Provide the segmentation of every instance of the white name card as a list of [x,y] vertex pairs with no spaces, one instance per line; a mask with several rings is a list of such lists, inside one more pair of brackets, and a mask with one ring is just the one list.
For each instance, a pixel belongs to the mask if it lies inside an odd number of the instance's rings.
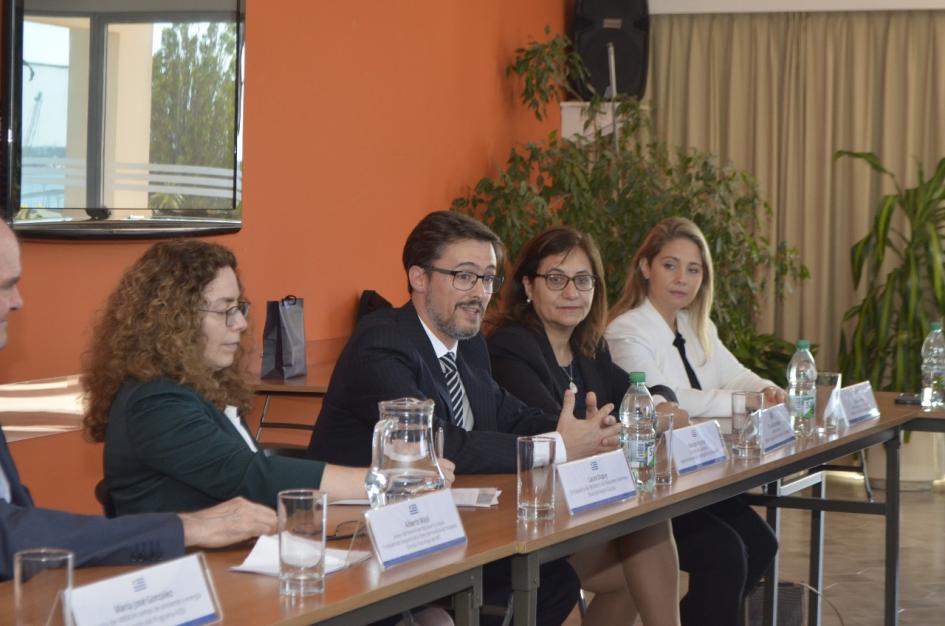
[[782,403],[762,410],[760,414],[761,434],[761,449],[766,453],[795,441],[796,435],[793,430],[786,405]]
[[840,389],[840,403],[844,414],[849,424],[853,424],[870,419],[878,418],[880,414],[870,381],[865,381]]
[[713,420],[709,420],[698,424],[674,430],[672,441],[673,456],[677,472],[681,475],[728,460],[727,453],[718,423]]
[[557,465],[556,469],[566,503],[570,513],[574,514],[632,497],[636,494],[629,466],[623,450],[617,450],[570,462]]
[[367,511],[365,517],[374,548],[382,567],[388,567],[466,542],[466,535],[450,490],[443,489],[415,498]]
[[75,588],[71,594],[71,603],[75,626],[143,626],[147,624],[158,624],[170,626],[210,624],[221,621],[222,617],[202,552]]

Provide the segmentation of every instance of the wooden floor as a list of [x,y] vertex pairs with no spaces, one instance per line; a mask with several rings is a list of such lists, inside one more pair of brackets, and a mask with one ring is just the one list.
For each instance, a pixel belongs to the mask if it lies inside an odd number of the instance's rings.
[[[884,580],[883,579],[884,522],[880,516],[828,513],[826,517],[824,591],[825,602],[821,622],[823,626],[882,626]],[[901,520],[900,621],[901,626],[945,626],[945,491],[939,486],[934,492],[902,492]],[[807,583],[809,512],[785,510],[782,515],[780,574],[782,579]],[[832,474],[828,483],[828,495],[841,498],[864,498],[862,481],[846,474]],[[566,622],[566,626],[580,626],[580,616],[576,610]],[[881,501],[885,495],[883,491],[875,491],[876,498]]]

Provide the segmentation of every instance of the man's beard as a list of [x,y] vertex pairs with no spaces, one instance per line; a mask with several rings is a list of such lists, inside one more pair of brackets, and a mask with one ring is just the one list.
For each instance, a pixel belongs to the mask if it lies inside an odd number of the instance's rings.
[[[441,332],[454,339],[459,340],[469,339],[477,335],[480,329],[480,324],[475,324],[475,328],[464,329],[459,326],[452,315],[445,317],[441,317],[432,305],[432,303],[427,302],[427,312],[430,318]],[[485,305],[478,299],[471,299],[459,302],[454,306],[453,313],[455,313],[460,307],[475,304],[479,309],[481,314],[484,314]]]

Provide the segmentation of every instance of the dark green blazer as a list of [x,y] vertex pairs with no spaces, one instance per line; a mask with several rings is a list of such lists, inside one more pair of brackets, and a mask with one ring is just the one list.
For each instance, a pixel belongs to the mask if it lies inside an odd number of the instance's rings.
[[281,457],[268,458],[261,452],[252,451],[226,416],[194,390],[165,379],[144,383],[126,381],[119,390],[111,406],[105,440],[104,459],[105,480],[117,514],[169,511],[191,511],[207,507],[237,496],[274,507],[279,490],[295,488],[318,488],[325,464],[316,461]]

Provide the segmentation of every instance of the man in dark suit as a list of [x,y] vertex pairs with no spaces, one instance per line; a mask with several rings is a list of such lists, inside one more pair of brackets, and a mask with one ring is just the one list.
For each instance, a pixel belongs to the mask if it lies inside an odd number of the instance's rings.
[[[459,213],[442,211],[429,214],[413,230],[404,246],[403,263],[407,273],[410,301],[400,308],[379,310],[362,319],[339,357],[308,448],[313,457],[331,463],[363,466],[371,463],[371,434],[378,417],[377,402],[401,397],[434,398],[436,424],[445,430],[445,457],[456,463],[456,473],[516,472],[516,435],[547,433],[556,437],[568,460],[615,448],[619,430],[607,407],[587,412],[587,420],[576,420],[572,412],[573,396],[566,396],[560,416],[529,408],[493,381],[486,344],[479,331],[484,313],[493,292],[501,286],[501,277],[496,275],[501,243],[486,225]],[[447,372],[452,368],[458,375],[458,381]],[[454,364],[444,364],[444,356]]]
[[[183,555],[185,546],[218,547],[274,531],[276,521],[274,511],[239,498],[196,513],[134,515],[116,519],[79,515],[34,507],[29,491],[22,485],[3,433],[0,428],[0,580],[12,579],[13,557],[17,551],[37,547],[67,548],[75,553],[75,565],[148,563]],[[5,346],[7,338],[7,317],[23,305],[17,286],[20,275],[19,248],[15,237],[9,227],[0,220],[0,348]]]
[[[559,417],[528,407],[498,386],[492,378],[486,344],[479,332],[486,306],[503,281],[497,274],[501,253],[500,239],[485,225],[460,213],[441,211],[428,214],[409,235],[402,254],[411,300],[401,308],[377,311],[361,320],[337,362],[309,447],[311,455],[326,462],[351,465],[370,464],[373,427],[379,418],[377,402],[402,397],[432,398],[435,402],[435,422],[446,431],[444,456],[456,463],[456,473],[516,472],[516,435],[548,433],[558,438],[558,460],[581,457],[616,447],[619,428],[609,413],[613,406],[589,407],[585,421],[573,417],[574,394],[567,393]],[[573,571],[564,560],[543,565],[539,593],[539,624],[560,624],[573,607],[579,585]],[[486,569],[487,595],[501,601],[508,592],[508,564],[500,563]]]

